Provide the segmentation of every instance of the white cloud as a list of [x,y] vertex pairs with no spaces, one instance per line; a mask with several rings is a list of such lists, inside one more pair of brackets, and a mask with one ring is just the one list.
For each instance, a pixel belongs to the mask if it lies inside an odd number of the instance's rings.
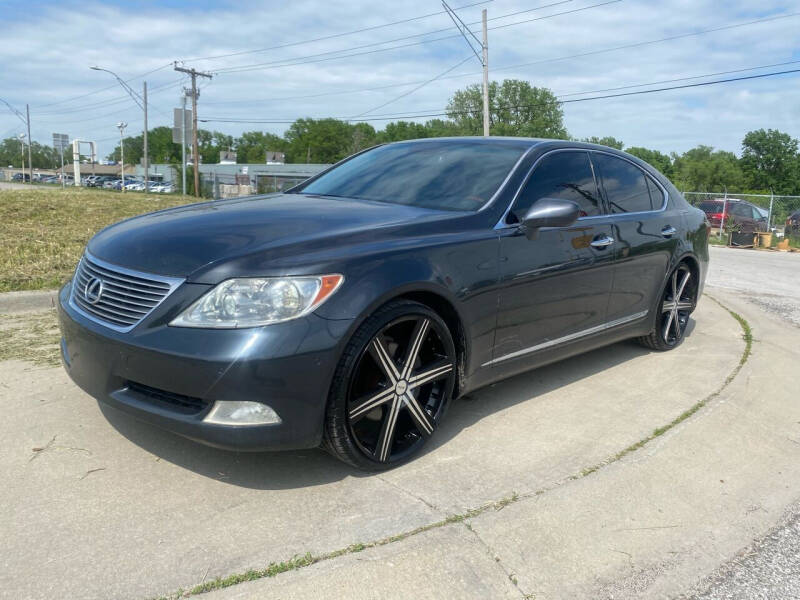
[[[109,152],[116,140],[115,122],[126,119],[130,133],[141,127],[141,113],[107,74],[88,70],[95,63],[128,77],[167,65],[173,60],[262,48],[343,32],[436,11],[438,3],[415,0],[402,3],[349,2],[336,4],[307,0],[301,3],[187,3],[189,14],[174,1],[167,6],[152,2],[122,3],[38,4],[34,19],[16,4],[6,14],[0,51],[0,96],[20,108],[30,102],[34,138],[47,144],[53,131],[101,141],[101,154]],[[617,87],[800,59],[798,17],[629,49],[508,69],[502,68],[676,35],[792,11],[791,3],[778,1],[744,2],[626,0],[620,3],[490,32],[490,70],[493,78],[517,77],[562,93]],[[800,137],[800,95],[796,75],[565,105],[566,125],[575,137],[612,135],[629,144],[679,152],[701,143],[736,151],[746,131],[762,127],[778,128]],[[344,59],[216,76],[210,83],[203,82],[199,115],[273,119],[355,115],[381,104],[413,87],[308,98],[254,101],[258,99],[317,94],[424,80],[444,71],[470,53],[461,38]],[[444,14],[430,18],[325,41],[216,60],[194,61],[192,65],[212,71],[230,66],[283,60],[379,42],[432,30],[453,26]],[[454,89],[480,81],[477,59],[455,70],[466,77],[445,78],[375,112],[383,114],[443,109]],[[151,92],[150,126],[171,124],[171,108],[177,105],[182,78],[169,67],[147,76]],[[489,27],[595,4],[600,0],[576,0],[556,7],[491,22]],[[535,6],[522,0],[497,0],[487,4],[490,18]],[[204,126],[238,135],[242,130],[261,129],[281,133],[286,126],[209,123]],[[9,112],[0,112],[0,136],[15,134],[21,125]],[[481,6],[460,12],[466,21],[479,21]],[[105,87],[109,89],[72,101],[46,105]],[[139,90],[141,78],[130,83]]]

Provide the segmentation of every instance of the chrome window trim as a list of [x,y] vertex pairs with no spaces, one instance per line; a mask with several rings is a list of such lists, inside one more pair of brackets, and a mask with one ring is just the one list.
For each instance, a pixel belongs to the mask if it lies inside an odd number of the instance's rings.
[[650,310],[645,310],[634,314],[611,321],[577,332],[555,339],[551,340],[523,349],[510,353],[484,363],[481,367],[491,366],[499,363],[526,355],[537,351],[549,348],[582,338],[593,334],[602,332],[624,324],[645,318],[648,314]]
[[669,200],[669,195],[665,187],[640,166],[626,157],[605,151],[575,147],[552,149],[538,158],[531,167],[522,183],[493,230],[500,230],[518,227],[518,224],[509,224],[505,221],[520,193],[541,161],[546,157],[555,153],[573,151],[579,151],[589,153],[591,167],[599,194],[601,184],[594,167],[594,163],[591,159],[592,153],[605,154],[623,160],[630,163],[656,184],[663,194],[664,200],[660,209],[655,210],[624,213],[606,213],[599,215],[583,217],[578,218],[577,222],[589,221],[599,219],[616,219],[623,216],[655,214],[666,211]]
[[629,163],[643,173],[646,178],[655,183],[662,193],[663,197],[663,202],[660,208],[647,211],[642,211],[618,213],[608,213],[606,216],[617,218],[615,217],[634,215],[653,214],[663,212],[666,210],[670,196],[664,186],[639,165],[626,157],[609,152],[600,150],[592,150],[590,152],[611,156]]
[[169,285],[169,289],[159,302],[155,305],[135,323],[129,326],[120,326],[103,320],[94,315],[88,313],[74,302],[75,286],[75,280],[73,275],[68,303],[71,308],[84,317],[95,323],[121,333],[128,333],[142,322],[173,293],[178,286],[184,282],[186,278],[171,277],[134,270],[110,263],[97,258],[85,251],[76,268],[76,274],[84,260],[88,258],[89,262],[96,264],[100,267],[110,271],[143,279],[155,281]]

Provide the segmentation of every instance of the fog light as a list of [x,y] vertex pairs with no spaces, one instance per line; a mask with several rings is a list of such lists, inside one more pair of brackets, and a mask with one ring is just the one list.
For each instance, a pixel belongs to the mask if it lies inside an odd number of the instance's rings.
[[202,421],[213,424],[239,426],[250,425],[277,424],[281,422],[280,418],[272,408],[260,402],[242,401],[216,401],[210,412]]

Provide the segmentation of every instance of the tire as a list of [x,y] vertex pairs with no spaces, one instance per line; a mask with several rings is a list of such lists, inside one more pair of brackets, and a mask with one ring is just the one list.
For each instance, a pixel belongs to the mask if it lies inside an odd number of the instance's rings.
[[395,300],[383,306],[361,324],[347,345],[335,372],[329,395],[324,426],[323,447],[339,459],[361,470],[372,471],[387,470],[405,462],[418,454],[439,426],[452,396],[456,374],[456,352],[451,333],[442,318],[427,305],[407,300]]
[[695,276],[689,266],[685,263],[680,263],[670,274],[655,306],[655,316],[652,330],[648,335],[637,338],[637,342],[650,349],[658,351],[666,351],[674,349],[683,342],[690,315],[696,307],[698,283]]

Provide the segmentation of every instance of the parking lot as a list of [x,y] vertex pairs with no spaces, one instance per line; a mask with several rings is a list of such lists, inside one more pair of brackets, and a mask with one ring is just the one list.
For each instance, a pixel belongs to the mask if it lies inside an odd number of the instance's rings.
[[[143,598],[168,596],[204,583],[212,598],[409,597],[535,598],[673,596],[684,593],[773,526],[799,495],[800,413],[789,381],[796,369],[800,330],[785,323],[784,301],[797,295],[799,256],[713,248],[709,287],[695,314],[690,336],[676,352],[657,355],[631,343],[618,344],[493,385],[453,404],[441,434],[419,460],[379,476],[354,472],[320,451],[239,455],[210,449],[146,426],[97,403],[77,389],[62,370],[16,361],[0,362],[0,385],[7,413],[0,430],[4,443],[0,525],[4,546],[0,560],[0,596],[11,598]],[[753,347],[744,340],[742,325],[728,309],[742,316],[753,329]],[[256,581],[222,588],[222,584],[255,577]],[[34,308],[31,303],[15,303],[16,311]],[[770,270],[786,275],[779,286]]]

